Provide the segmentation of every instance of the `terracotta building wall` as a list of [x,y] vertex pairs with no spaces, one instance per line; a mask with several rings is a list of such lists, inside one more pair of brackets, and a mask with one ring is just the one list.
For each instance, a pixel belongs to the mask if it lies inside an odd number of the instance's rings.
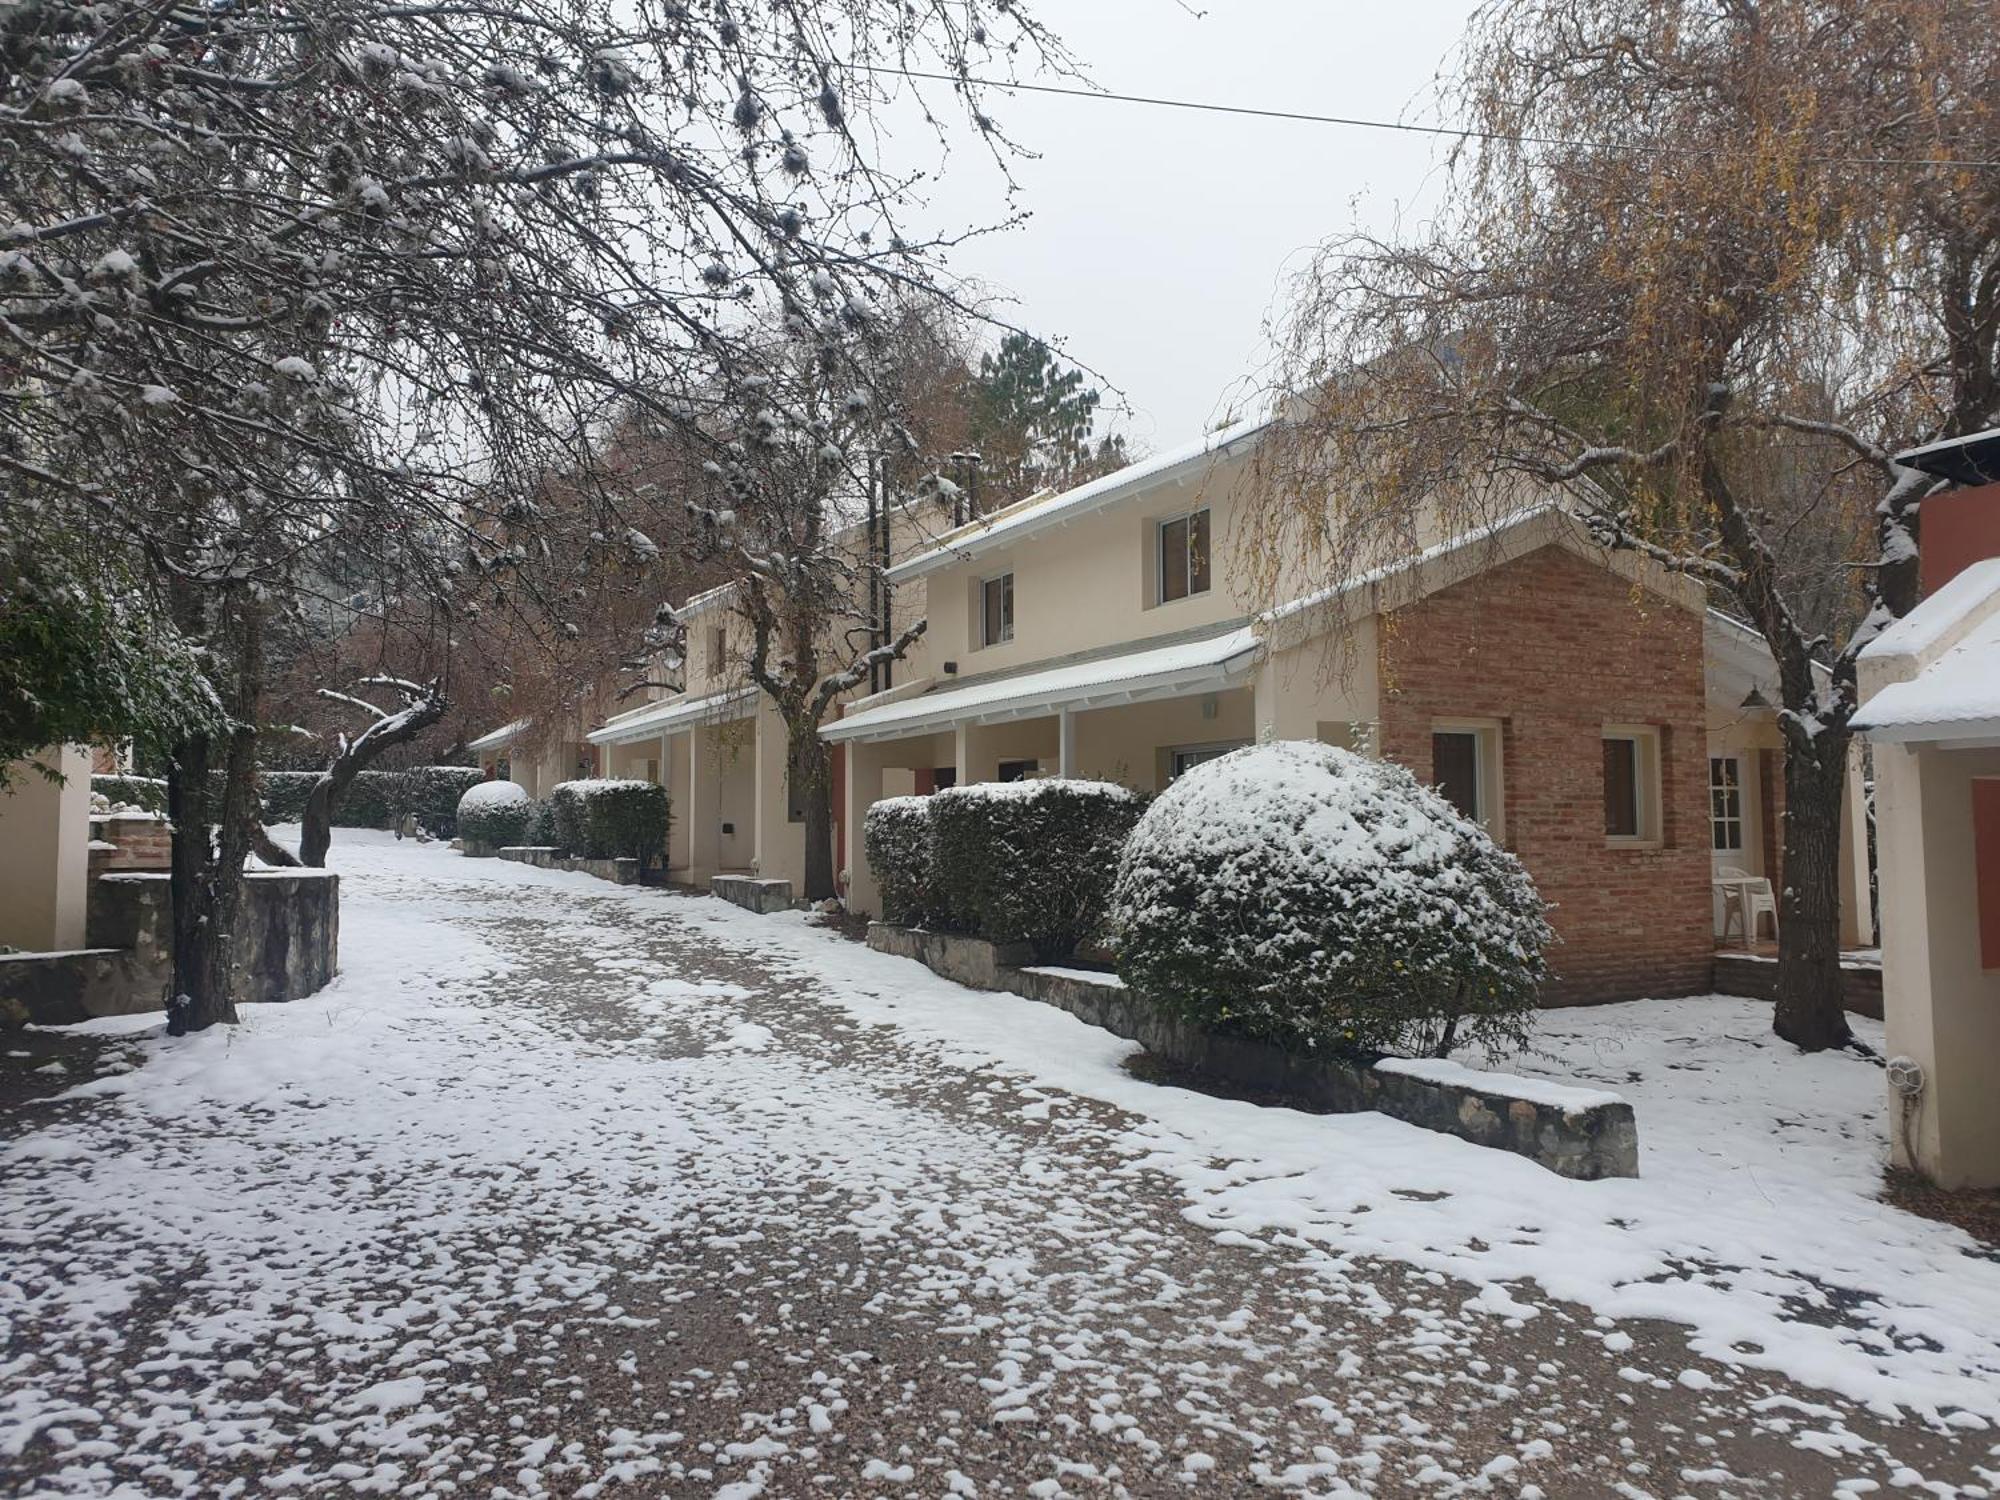
[[[1549,955],[1557,977],[1544,993],[1546,1004],[1572,1004],[1704,992],[1712,983],[1711,894],[1701,617],[1695,612],[1634,590],[1625,579],[1553,545],[1446,589],[1392,615],[1381,643],[1383,753],[1431,779],[1431,732],[1436,719],[1475,717],[1501,720],[1505,843],[1519,855],[1554,908],[1552,921],[1563,941]],[[1609,846],[1604,831],[1602,730],[1608,725],[1650,725],[1660,729],[1662,841],[1649,847]]]

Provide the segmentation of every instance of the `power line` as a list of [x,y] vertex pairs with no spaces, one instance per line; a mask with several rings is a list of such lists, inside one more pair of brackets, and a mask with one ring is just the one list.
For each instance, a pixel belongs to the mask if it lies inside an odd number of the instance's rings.
[[[1460,127],[1441,126],[1137,94],[1052,84],[975,78],[886,64],[850,62],[843,65],[858,71],[1002,91],[1030,92],[1048,95],[1244,117],[1480,141],[1712,157],[1725,154],[1721,149],[1680,145],[1570,140]],[[1825,156],[1805,158],[1808,164],[1851,167],[2000,170],[2000,162],[1943,158],[1877,158]],[[768,61],[797,61],[770,54]]]

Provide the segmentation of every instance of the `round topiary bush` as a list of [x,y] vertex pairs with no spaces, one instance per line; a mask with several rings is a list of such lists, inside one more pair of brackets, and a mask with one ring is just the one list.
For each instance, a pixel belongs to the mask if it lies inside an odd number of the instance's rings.
[[1121,848],[1144,808],[1144,800],[1126,787],[1104,782],[1049,778],[1009,783],[980,784],[941,790],[930,799],[935,903],[945,924],[1000,944],[1027,943],[1042,963],[1066,957],[1103,927]]
[[463,793],[457,805],[456,816],[459,835],[469,845],[489,850],[522,844],[531,804],[526,789],[511,781],[493,780],[483,782]]
[[929,920],[935,904],[931,848],[932,832],[930,812],[933,799],[922,795],[882,799],[871,805],[864,818],[864,848],[869,867],[874,872],[881,894],[883,920],[903,926],[922,926]]
[[648,781],[608,778],[589,778],[558,784],[551,792],[558,842],[571,856],[595,859],[638,858],[642,871],[664,856],[670,816],[666,789]]
[[1526,1043],[1545,970],[1543,948],[1554,939],[1539,895],[1520,862],[1402,767],[1314,742],[1284,742],[1246,748],[1191,769],[1152,804],[1126,844],[1111,904],[1120,975],[1141,995],[1182,1019],[1301,1050],[1442,1057],[1457,1045],[1477,1045],[1493,1056]]

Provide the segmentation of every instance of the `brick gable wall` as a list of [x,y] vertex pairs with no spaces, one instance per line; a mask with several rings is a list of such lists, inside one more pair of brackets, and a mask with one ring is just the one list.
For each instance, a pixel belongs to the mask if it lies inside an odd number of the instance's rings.
[[[1392,614],[1381,634],[1381,750],[1428,781],[1432,776],[1431,732],[1436,719],[1475,717],[1501,720],[1506,839],[1555,908],[1551,920],[1563,940],[1549,956],[1557,977],[1543,992],[1546,1004],[1579,1004],[1707,991],[1713,978],[1702,623],[1699,614],[1635,590],[1616,574],[1553,545],[1491,569]],[[1603,830],[1602,728],[1609,723],[1660,728],[1663,843],[1649,848],[1607,846]]]

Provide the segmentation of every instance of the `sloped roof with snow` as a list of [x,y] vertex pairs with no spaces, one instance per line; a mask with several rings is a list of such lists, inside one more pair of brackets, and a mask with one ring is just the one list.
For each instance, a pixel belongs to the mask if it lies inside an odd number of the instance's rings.
[[1948,743],[2000,739],[2000,557],[1969,566],[1863,649],[1863,662],[1892,668],[1900,660],[1914,669],[1909,678],[1884,686],[1864,703],[1853,721],[1855,727],[1881,743]]
[[887,571],[894,582],[919,577],[1069,523],[1114,502],[1175,479],[1251,444],[1273,424],[1270,419],[1260,418],[1231,424],[1192,442],[1142,460],[1074,488],[1045,498],[1030,500],[947,534],[936,547],[906,560]]
[[682,695],[647,704],[613,718],[586,736],[590,743],[600,745],[620,744],[654,737],[703,724],[725,722],[747,716],[754,708],[758,690],[753,687],[732,688],[695,699]]
[[468,741],[466,748],[475,752],[503,748],[521,736],[531,725],[531,718],[522,718]]

